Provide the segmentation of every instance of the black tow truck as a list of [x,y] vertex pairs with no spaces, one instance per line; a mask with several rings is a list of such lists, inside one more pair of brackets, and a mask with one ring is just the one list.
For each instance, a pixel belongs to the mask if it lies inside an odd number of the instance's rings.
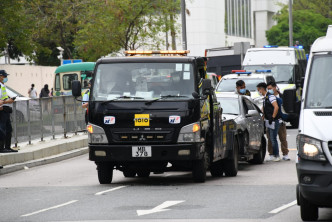
[[[114,169],[122,171],[125,177],[149,177],[151,172],[157,174],[169,171],[192,171],[194,182],[206,182],[206,171],[210,170],[212,176],[236,176],[238,169],[238,145],[236,141],[234,123],[230,121],[224,123],[221,118],[222,110],[211,85],[211,80],[206,78],[205,60],[201,57],[187,57],[188,51],[127,51],[125,57],[99,59],[96,64],[89,101],[88,116],[89,159],[96,163],[100,185],[112,183]],[[81,86],[79,81],[72,81],[72,94],[78,98],[81,94]]]

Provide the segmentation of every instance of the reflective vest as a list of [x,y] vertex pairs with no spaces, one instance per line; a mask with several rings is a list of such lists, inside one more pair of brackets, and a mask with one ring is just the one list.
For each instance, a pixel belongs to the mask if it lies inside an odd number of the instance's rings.
[[1,96],[0,100],[4,100],[9,98],[7,94],[5,85],[1,84]]

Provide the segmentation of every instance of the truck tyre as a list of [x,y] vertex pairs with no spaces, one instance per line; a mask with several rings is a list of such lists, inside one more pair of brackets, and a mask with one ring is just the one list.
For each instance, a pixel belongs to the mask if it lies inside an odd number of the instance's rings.
[[250,163],[255,164],[260,164],[264,163],[264,161],[266,153],[266,140],[264,136],[262,136],[261,140],[261,144],[259,152],[254,155],[252,160],[249,161]]
[[316,221],[318,218],[318,207],[312,204],[302,196],[301,192],[299,195],[300,199],[300,207],[301,217],[303,221]]
[[202,159],[193,161],[193,165],[192,174],[194,182],[203,183],[205,182],[206,178],[206,174],[208,162],[208,158],[207,153],[205,153]]
[[105,164],[99,164],[97,165],[98,177],[100,184],[110,184],[112,182],[113,174],[113,166]]
[[128,177],[131,178],[136,176],[136,172],[135,171],[131,169],[126,169],[126,167],[123,171],[123,173],[124,177]]
[[217,161],[217,162],[212,164],[210,168],[210,172],[213,178],[214,177],[222,177],[224,172],[223,169],[221,161]]
[[234,177],[237,175],[238,169],[238,147],[239,149],[237,137],[235,137],[234,139],[234,143],[233,150],[229,153],[231,154],[228,158],[223,161],[223,166],[225,174],[228,177]]
[[138,177],[143,178],[148,178],[150,175],[150,171],[148,170],[143,169],[139,169],[137,172]]

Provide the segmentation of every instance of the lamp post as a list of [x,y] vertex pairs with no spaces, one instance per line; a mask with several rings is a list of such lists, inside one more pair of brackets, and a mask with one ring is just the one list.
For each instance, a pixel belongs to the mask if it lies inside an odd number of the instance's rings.
[[59,47],[56,48],[59,50],[60,54],[58,57],[58,58],[60,61],[60,65],[64,64],[63,63],[63,55],[64,49],[63,48],[59,46]]
[[289,0],[289,46],[293,46],[293,23],[292,8],[292,0]]
[[182,46],[183,50],[187,50],[187,43],[186,26],[186,5],[185,0],[181,0],[181,10],[182,26]]

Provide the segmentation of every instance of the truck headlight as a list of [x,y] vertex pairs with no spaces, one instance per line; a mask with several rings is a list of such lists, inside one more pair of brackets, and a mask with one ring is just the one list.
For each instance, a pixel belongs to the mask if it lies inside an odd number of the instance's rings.
[[322,145],[322,141],[318,140],[314,138],[310,137],[301,134],[297,136],[297,142],[298,154],[300,157],[301,158],[309,160],[324,161],[326,161],[326,158],[323,152]]
[[178,143],[199,142],[200,142],[200,133],[201,135],[200,124],[198,123],[194,123],[185,126],[181,128],[178,139]]
[[89,123],[87,126],[88,135],[88,139],[89,143],[94,144],[107,144],[108,142],[105,132],[103,128]]

